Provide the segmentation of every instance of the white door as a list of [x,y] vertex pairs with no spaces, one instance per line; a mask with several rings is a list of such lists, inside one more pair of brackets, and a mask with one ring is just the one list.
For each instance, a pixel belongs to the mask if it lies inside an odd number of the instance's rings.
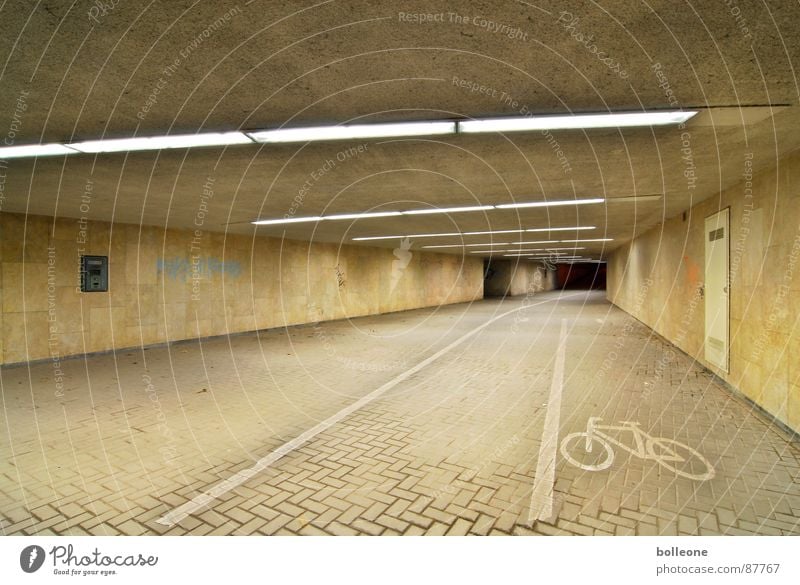
[[709,363],[728,373],[729,336],[729,209],[727,208],[705,219],[705,359]]

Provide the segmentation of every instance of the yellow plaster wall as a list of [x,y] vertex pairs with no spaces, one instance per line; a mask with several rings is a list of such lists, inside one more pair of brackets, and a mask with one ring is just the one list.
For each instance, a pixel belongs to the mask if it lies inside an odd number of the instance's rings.
[[[77,220],[3,213],[0,217],[2,236],[0,287],[0,355],[4,364],[187,339],[476,300],[483,297],[482,259],[412,252],[409,259],[402,251],[397,258],[390,249],[319,244],[259,237],[92,222],[82,227]],[[108,255],[110,286],[108,293],[80,293],[79,288],[79,254]]]
[[[693,207],[685,219],[677,216],[648,231],[612,253],[608,267],[608,299],[649,326],[710,369],[792,429],[800,432],[800,151],[779,160],[776,166],[749,179],[747,156],[743,157],[741,183]],[[704,279],[704,218],[730,206],[730,257],[731,277],[730,302],[730,370],[727,374],[704,361],[704,301],[698,293]]]

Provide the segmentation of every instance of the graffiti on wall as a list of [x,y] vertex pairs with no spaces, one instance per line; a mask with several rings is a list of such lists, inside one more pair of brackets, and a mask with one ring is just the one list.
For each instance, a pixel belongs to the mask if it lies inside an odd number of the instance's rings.
[[221,260],[215,257],[203,257],[194,255],[189,258],[185,257],[157,258],[157,272],[173,280],[186,280],[190,278],[201,278],[205,279],[220,275],[230,278],[237,278],[241,275],[242,271],[240,262],[231,260]]

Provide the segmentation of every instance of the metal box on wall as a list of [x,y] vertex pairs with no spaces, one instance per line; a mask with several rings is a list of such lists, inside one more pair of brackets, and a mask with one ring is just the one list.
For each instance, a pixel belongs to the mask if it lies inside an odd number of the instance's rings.
[[108,292],[108,256],[81,256],[81,292]]

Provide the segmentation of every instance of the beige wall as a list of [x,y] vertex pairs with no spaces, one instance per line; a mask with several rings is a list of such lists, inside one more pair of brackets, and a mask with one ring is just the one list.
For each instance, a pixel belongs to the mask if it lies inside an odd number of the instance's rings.
[[[613,253],[608,264],[608,298],[689,354],[794,430],[800,431],[800,252],[800,151],[780,159],[777,167],[748,179],[750,162],[745,155],[742,161],[742,183],[692,208],[686,220],[681,217],[671,219],[642,235]],[[730,305],[730,373],[724,373],[703,360],[704,302],[697,292],[704,280],[704,218],[725,207],[730,207],[730,256],[731,276]]]
[[543,263],[524,260],[520,261],[512,260],[495,260],[490,264],[494,274],[485,281],[485,295],[490,296],[515,296],[527,294],[531,292],[547,291],[555,289],[555,272],[553,268],[548,269]]
[[[177,340],[394,311],[481,299],[483,293],[482,260],[451,255],[398,252],[398,258],[388,249],[284,241],[268,238],[186,231],[94,222],[81,227],[77,220],[30,216],[0,214],[2,275],[0,279],[0,354],[5,364],[51,357],[53,353],[68,355]],[[108,293],[79,293],[79,253],[109,256],[110,288]],[[199,269],[192,268],[192,255],[200,259]]]

